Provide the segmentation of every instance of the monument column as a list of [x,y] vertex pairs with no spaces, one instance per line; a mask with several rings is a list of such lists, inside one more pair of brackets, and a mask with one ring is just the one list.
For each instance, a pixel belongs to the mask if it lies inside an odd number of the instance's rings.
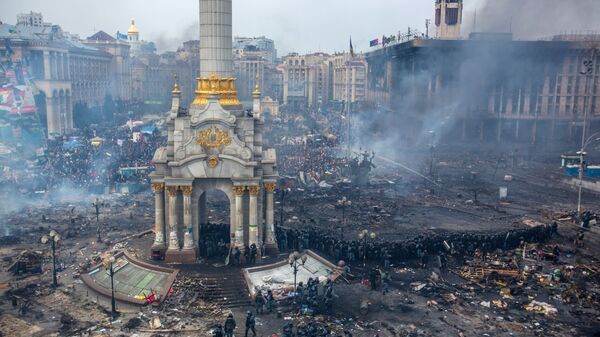
[[179,244],[177,218],[177,198],[178,186],[166,186],[169,197],[169,225],[170,229],[168,250],[179,250]]
[[235,222],[236,226],[235,235],[235,245],[243,250],[244,248],[244,240],[243,236],[244,232],[243,227],[243,195],[245,190],[245,186],[234,186],[235,200]]
[[165,247],[165,231],[164,194],[164,183],[153,183],[152,188],[155,194],[155,238],[153,246],[153,249],[158,249],[163,250]]
[[184,245],[183,249],[189,250],[194,248],[192,221],[191,204],[192,186],[180,186],[183,193],[183,216],[185,229],[184,238]]
[[44,73],[44,79],[46,80],[50,80],[51,78],[51,69],[50,52],[48,51],[43,51],[43,55]]
[[266,197],[266,244],[269,249],[274,248],[276,249],[276,242],[274,226],[274,192],[276,184],[272,182],[268,182],[270,183],[265,183]]
[[[261,244],[258,239],[258,227],[257,204],[257,197],[260,190],[260,186],[256,185],[248,186],[249,194],[250,194],[249,199],[249,246],[255,244],[259,249]],[[257,250],[260,252],[260,249]]]

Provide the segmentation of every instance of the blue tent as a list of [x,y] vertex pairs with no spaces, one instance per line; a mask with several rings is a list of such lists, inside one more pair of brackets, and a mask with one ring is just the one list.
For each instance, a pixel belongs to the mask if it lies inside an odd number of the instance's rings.
[[63,144],[63,148],[66,149],[72,149],[79,148],[84,146],[79,140],[75,139],[72,139],[67,142]]
[[153,135],[157,130],[158,129],[154,126],[145,126],[141,128],[140,131],[142,134],[146,134]]

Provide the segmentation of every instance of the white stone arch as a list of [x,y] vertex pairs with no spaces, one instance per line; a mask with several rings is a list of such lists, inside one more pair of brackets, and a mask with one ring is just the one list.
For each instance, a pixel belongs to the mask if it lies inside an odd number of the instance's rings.
[[202,234],[200,231],[200,225],[202,222],[206,223],[206,216],[207,212],[206,205],[206,193],[212,191],[219,191],[224,193],[227,197],[229,204],[229,212],[230,226],[229,231],[231,241],[231,233],[235,233],[236,227],[235,204],[235,197],[233,189],[234,184],[231,179],[195,179],[192,185],[193,189],[191,200],[192,208],[191,206],[192,215],[193,237],[194,242],[198,243]]

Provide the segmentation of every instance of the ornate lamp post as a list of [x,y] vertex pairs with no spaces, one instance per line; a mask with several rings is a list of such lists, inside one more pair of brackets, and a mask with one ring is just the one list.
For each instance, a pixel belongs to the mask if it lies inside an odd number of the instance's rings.
[[297,274],[300,265],[304,265],[307,259],[307,255],[301,255],[297,250],[289,255],[288,261],[290,265],[293,269],[294,279],[294,305],[296,304],[297,292]]
[[116,259],[115,259],[114,255],[110,254],[106,254],[103,258],[103,264],[106,269],[108,269],[111,281],[111,316],[114,320],[117,316],[118,314],[116,310],[116,305],[114,291],[114,272],[113,265]]
[[367,245],[367,241],[369,238],[374,240],[377,236],[375,232],[370,232],[369,230],[365,229],[358,234],[358,238],[362,241],[363,249],[363,269],[366,265],[366,257]]
[[[345,226],[345,208],[352,205],[352,201],[347,199],[345,196],[343,198],[337,201],[338,206],[342,208],[342,226],[346,227]],[[341,231],[341,240],[343,240],[343,231]]]
[[96,220],[97,226],[97,240],[95,240],[99,243],[101,242],[100,229],[99,214],[100,216],[100,208],[105,206],[104,202],[101,202],[97,197],[94,203],[92,203],[92,207],[93,205],[95,209]]
[[57,287],[58,286],[56,270],[56,243],[58,243],[60,239],[60,235],[54,230],[51,230],[49,234],[41,237],[41,242],[46,245],[49,241],[51,244],[52,251],[53,269],[53,281],[52,285],[53,287]]

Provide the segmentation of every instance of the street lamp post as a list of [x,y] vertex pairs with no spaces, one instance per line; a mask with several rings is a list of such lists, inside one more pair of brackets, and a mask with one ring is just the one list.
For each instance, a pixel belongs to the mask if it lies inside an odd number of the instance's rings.
[[366,267],[366,257],[367,245],[367,241],[369,238],[374,240],[376,238],[376,234],[377,233],[373,232],[368,231],[370,230],[364,229],[358,235],[359,240],[361,240],[363,245],[363,268]]
[[100,229],[100,223],[99,221],[100,209],[103,205],[104,207],[104,203],[100,202],[98,198],[96,198],[95,202],[91,204],[94,206],[95,210],[96,219],[97,227],[97,240],[95,240],[99,243],[101,242]]
[[60,239],[60,235],[55,231],[51,230],[49,234],[47,235],[42,236],[41,241],[44,245],[45,244],[49,242],[51,243],[52,252],[53,270],[53,280],[52,284],[53,288],[58,286],[56,269],[56,243],[58,243]]
[[114,255],[110,254],[107,254],[103,259],[103,263],[105,268],[109,270],[109,273],[111,281],[111,316],[113,320],[117,317],[116,304],[114,292],[114,270],[113,265],[116,259],[115,259]]
[[581,207],[582,191],[584,171],[584,164],[585,148],[592,140],[593,136],[586,140],[587,119],[588,115],[588,108],[591,104],[590,93],[590,87],[593,86],[593,81],[595,73],[594,65],[595,57],[595,49],[591,49],[591,59],[583,61],[583,68],[580,74],[586,76],[585,98],[588,102],[584,106],[584,114],[581,145],[581,149],[578,153],[580,158],[579,177],[578,198],[578,203],[577,210],[578,216],[581,215]]
[[343,199],[337,200],[337,204],[342,208],[342,226],[345,226],[346,222],[345,214],[345,210],[346,206],[350,206],[352,205],[352,201],[347,199],[344,195]]
[[308,256],[300,254],[297,250],[289,255],[288,261],[290,265],[293,269],[294,279],[294,302],[293,300],[294,306],[295,306],[297,302],[297,274],[300,265],[304,265],[307,259],[307,257]]

